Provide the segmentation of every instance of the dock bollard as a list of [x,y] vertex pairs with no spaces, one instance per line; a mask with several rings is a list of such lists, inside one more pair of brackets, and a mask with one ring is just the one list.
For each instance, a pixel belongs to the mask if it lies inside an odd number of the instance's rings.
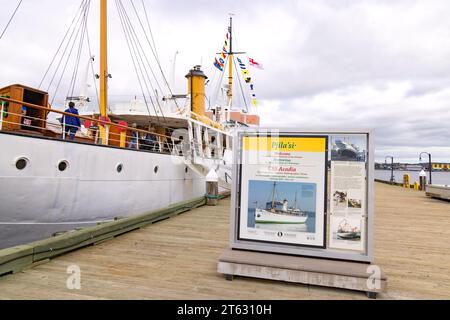
[[206,204],[210,206],[216,206],[218,205],[219,193],[219,178],[215,170],[213,169],[212,168],[206,177]]
[[408,174],[404,174],[403,177],[403,188],[410,188],[410,175]]
[[426,186],[427,182],[426,178],[426,174],[424,170],[421,170],[419,174],[420,182],[420,190],[425,191]]

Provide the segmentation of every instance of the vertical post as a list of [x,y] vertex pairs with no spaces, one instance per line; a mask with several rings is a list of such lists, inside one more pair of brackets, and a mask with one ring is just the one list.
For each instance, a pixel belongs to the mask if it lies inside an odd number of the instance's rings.
[[232,17],[230,17],[229,36],[229,62],[229,79],[228,102],[228,106],[231,107],[232,101],[232,95],[233,75],[233,60],[232,41]]
[[120,132],[120,146],[121,148],[125,148],[126,146],[126,137],[127,131],[123,131],[125,132]]
[[276,182],[273,183],[272,198],[272,209],[276,208],[275,207],[275,194]]
[[395,182],[394,171],[394,160],[393,156],[386,156],[385,159],[385,165],[386,163],[386,158],[390,158],[391,160],[391,171],[390,184],[393,184]]
[[431,186],[432,182],[432,168],[431,155],[432,154],[428,153],[429,159],[429,183]]
[[[108,100],[107,102],[108,79],[107,56],[107,0],[100,0],[100,113],[102,117],[107,117],[107,108]],[[107,136],[105,133],[105,126],[101,124],[99,125],[100,135],[102,140],[102,144],[107,145]]]
[[[63,120],[63,121],[63,123],[62,132],[63,130],[62,135],[64,141],[66,138],[65,122],[65,120]],[[64,117],[63,119],[65,119]]]
[[420,185],[419,190],[420,190],[424,191],[426,188],[426,174],[424,170],[421,170],[420,174],[419,172],[419,179]]
[[105,123],[105,137],[102,141],[102,142],[104,145],[108,145],[109,143],[109,125],[106,125]]
[[218,199],[219,195],[218,192],[219,187],[218,186],[219,178],[215,170],[213,169],[212,168],[206,177],[206,191],[207,189],[206,199],[207,205],[212,206],[217,206],[218,204]]
[[410,188],[411,186],[410,179],[410,175],[408,174],[404,174],[403,177],[403,187],[406,188]]
[[394,164],[393,161],[393,157],[391,157],[391,180],[390,178],[391,185],[394,181],[394,168],[393,170],[394,166],[393,168]]
[[0,119],[0,131],[2,130],[3,118],[4,108],[5,102],[3,101],[1,101]]
[[96,130],[95,133],[95,144],[97,144],[99,139],[99,130]]

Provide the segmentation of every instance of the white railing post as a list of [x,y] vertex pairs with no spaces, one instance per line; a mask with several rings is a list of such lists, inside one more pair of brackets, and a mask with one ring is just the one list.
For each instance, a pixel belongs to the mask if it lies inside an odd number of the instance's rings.
[[62,122],[63,127],[62,130],[63,128],[62,132],[63,130],[62,135],[64,141],[66,138],[65,122],[65,120],[64,115],[63,117],[63,124]]
[[95,144],[98,144],[99,136],[100,132],[99,134],[100,131],[98,127],[95,132],[95,139],[94,137],[95,141]]
[[105,125],[105,145],[108,145],[109,143],[109,125]]
[[5,103],[3,100],[1,103],[0,118],[0,131],[2,130],[3,120],[4,107]]

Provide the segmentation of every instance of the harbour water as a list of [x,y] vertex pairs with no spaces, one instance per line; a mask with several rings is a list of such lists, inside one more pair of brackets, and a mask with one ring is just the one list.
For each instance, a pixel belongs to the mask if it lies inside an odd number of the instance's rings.
[[[450,172],[444,172],[432,171],[432,183],[442,185],[450,185]],[[419,182],[419,171],[398,171],[394,170],[394,174],[395,182],[402,183],[404,174],[409,174],[411,183],[412,185],[415,181]],[[390,181],[391,174],[391,170],[375,170],[375,179],[378,179],[386,181]],[[427,180],[428,182],[429,173],[427,172]]]

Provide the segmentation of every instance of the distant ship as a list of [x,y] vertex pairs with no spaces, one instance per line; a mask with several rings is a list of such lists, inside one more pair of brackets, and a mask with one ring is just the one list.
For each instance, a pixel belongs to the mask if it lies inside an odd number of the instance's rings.
[[255,223],[280,224],[305,224],[308,217],[306,213],[297,208],[297,195],[296,193],[294,207],[289,208],[287,199],[284,199],[283,202],[278,201],[275,199],[276,189],[276,182],[274,182],[272,192],[272,201],[266,203],[266,209],[256,208],[255,213]]

